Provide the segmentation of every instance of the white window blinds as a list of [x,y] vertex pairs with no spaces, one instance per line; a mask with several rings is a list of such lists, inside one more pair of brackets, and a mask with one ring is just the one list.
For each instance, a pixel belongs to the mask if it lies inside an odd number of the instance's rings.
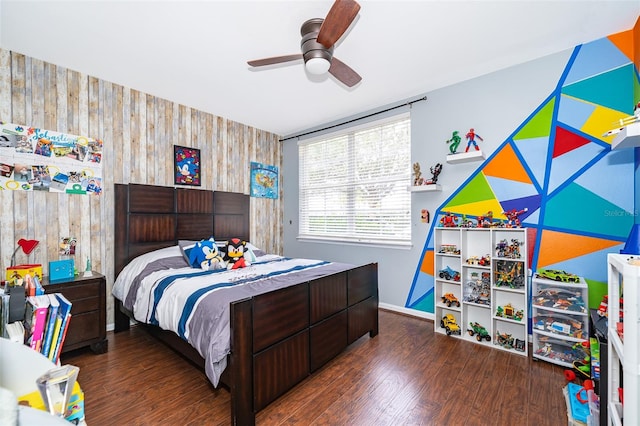
[[411,197],[407,188],[410,184],[411,174],[410,151],[410,114],[403,115],[326,136],[299,144],[299,201],[300,215],[299,238],[309,238],[379,244],[409,244],[411,238],[410,213]]

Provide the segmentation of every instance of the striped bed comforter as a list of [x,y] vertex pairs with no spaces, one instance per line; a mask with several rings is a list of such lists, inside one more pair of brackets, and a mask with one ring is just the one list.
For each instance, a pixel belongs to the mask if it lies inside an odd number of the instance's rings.
[[230,350],[230,302],[315,279],[326,275],[351,269],[353,265],[309,259],[295,259],[272,255],[259,256],[249,267],[228,271],[224,269],[206,271],[188,266],[178,245],[147,253],[135,259],[123,269],[114,283],[112,294],[124,304],[125,308],[132,312],[136,321],[159,326],[163,329],[173,331],[195,348],[205,360],[205,372],[212,384],[217,386]]

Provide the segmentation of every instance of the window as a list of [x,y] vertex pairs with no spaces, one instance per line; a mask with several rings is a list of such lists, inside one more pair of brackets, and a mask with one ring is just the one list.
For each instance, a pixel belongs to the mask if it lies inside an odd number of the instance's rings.
[[300,217],[299,238],[306,238],[359,243],[409,245],[411,238],[410,192],[408,188],[411,177],[410,148],[410,118],[409,113],[313,139],[299,143],[299,201]]

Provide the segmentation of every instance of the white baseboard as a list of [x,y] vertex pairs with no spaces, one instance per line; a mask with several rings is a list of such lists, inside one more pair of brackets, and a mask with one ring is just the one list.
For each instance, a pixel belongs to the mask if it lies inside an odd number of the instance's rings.
[[383,309],[397,312],[408,315],[428,319],[433,321],[435,317],[434,314],[398,306],[384,303],[379,303],[379,307]]

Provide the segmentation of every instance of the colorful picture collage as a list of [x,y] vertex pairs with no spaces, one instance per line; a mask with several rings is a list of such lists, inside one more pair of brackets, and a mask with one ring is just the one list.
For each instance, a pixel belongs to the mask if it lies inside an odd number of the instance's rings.
[[0,190],[43,191],[76,194],[100,195],[102,191],[102,141],[82,136],[78,136],[14,124],[0,122]]

